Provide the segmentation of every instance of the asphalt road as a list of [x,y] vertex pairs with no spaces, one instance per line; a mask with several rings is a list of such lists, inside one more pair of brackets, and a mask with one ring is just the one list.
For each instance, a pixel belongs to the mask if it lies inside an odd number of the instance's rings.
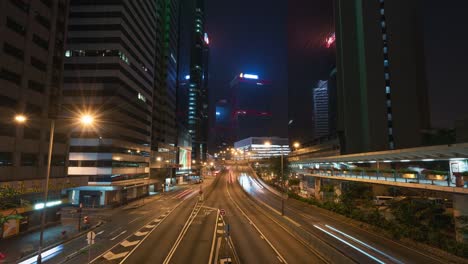
[[[86,240],[86,236],[79,237],[50,250],[56,251],[43,260],[44,263],[84,263],[88,262],[88,258],[93,259],[102,254],[119,243],[129,235],[135,232],[152,219],[159,217],[178,204],[185,199],[190,199],[197,191],[197,186],[188,186],[175,191],[162,194],[131,203],[131,205],[111,210],[105,210],[101,213],[96,214],[91,217],[101,219],[105,222],[102,226],[94,230],[97,235],[95,239],[95,243],[91,248],[91,254],[88,256],[88,245]],[[26,263],[36,263],[34,261]]]
[[[341,219],[332,217],[332,214],[326,214],[314,207],[293,199],[287,199],[285,202],[285,216],[290,219],[299,224],[302,229],[309,235],[314,235],[331,245],[353,260],[359,263],[448,263],[448,261],[440,258],[428,252],[423,252],[406,246],[402,244],[364,229],[356,227],[345,222]],[[264,187],[253,177],[250,168],[239,172],[239,182],[244,184],[245,191],[254,199],[271,211],[275,211],[276,215],[280,217],[281,205],[281,199],[278,195],[274,194]]]
[[[231,173],[223,173],[214,180],[210,190],[205,190],[203,203],[193,201],[179,208],[163,223],[141,243],[135,251],[130,253],[124,262],[131,263],[220,263],[216,260],[229,257],[235,263],[323,263],[321,259],[312,251],[269,218],[268,213],[258,211],[253,203],[245,201],[243,192],[231,176]],[[225,216],[220,215],[217,209],[223,209]],[[225,233],[229,225],[229,236]]]

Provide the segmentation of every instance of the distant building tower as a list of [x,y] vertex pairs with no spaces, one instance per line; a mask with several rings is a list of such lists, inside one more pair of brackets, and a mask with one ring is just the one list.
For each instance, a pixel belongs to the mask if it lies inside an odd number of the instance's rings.
[[192,159],[197,161],[206,160],[208,131],[209,110],[208,97],[208,67],[209,45],[209,40],[208,36],[205,32],[205,13],[203,0],[196,0],[194,20],[192,31],[192,40],[190,66],[190,77],[188,92],[188,126],[189,132],[192,137]]
[[429,127],[429,114],[422,31],[422,26],[418,24],[421,20],[419,16],[422,6],[418,1],[396,0],[335,0],[336,12],[337,80],[339,107],[339,120],[341,149],[343,153],[354,153],[421,146],[423,138],[423,130]]
[[230,86],[232,94],[232,114],[233,126],[235,133],[234,140],[239,140],[250,137],[272,136],[271,133],[271,126],[270,97],[270,82],[259,78],[259,76],[254,74],[240,73],[231,82]]
[[328,81],[319,80],[317,84],[317,87],[313,89],[313,96],[314,118],[315,134],[315,138],[320,138],[329,135],[330,131],[329,130],[329,104],[328,85]]

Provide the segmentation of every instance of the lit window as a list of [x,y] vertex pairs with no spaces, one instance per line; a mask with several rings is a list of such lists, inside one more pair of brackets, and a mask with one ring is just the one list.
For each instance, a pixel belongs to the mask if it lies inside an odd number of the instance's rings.
[[390,74],[389,73],[385,73],[385,80],[390,80]]
[[387,117],[390,122],[392,119],[392,114],[389,113]]
[[382,7],[380,10],[380,14],[383,15],[384,15],[384,9]]
[[189,107],[189,110],[194,110],[194,107]]
[[384,67],[388,67],[389,66],[389,62],[386,58],[384,61]]
[[393,129],[391,128],[388,129],[388,134],[391,135],[393,135]]
[[389,142],[389,147],[390,149],[394,149],[394,142],[392,141]]
[[146,102],[146,100],[145,96],[140,93],[138,93],[138,99],[144,102]]
[[386,93],[389,94],[390,92],[390,86],[386,86]]
[[382,38],[385,42],[387,39],[387,34],[382,34]]
[[385,21],[382,21],[381,23],[381,27],[384,28],[386,27],[386,25]]
[[387,54],[388,52],[388,48],[386,45],[383,49],[384,54]]
[[71,51],[70,50],[66,50],[65,53],[65,57],[71,57]]
[[387,102],[387,107],[390,108],[391,106],[391,101],[389,100],[385,101]]

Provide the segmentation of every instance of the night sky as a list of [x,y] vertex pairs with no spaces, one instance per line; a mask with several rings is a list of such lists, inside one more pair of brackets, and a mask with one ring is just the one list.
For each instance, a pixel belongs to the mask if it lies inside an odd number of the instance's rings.
[[[212,101],[228,97],[228,85],[236,73],[245,72],[252,72],[272,81],[274,119],[273,132],[279,136],[287,136],[288,109],[287,104],[288,84],[312,88],[318,79],[325,78],[330,69],[329,50],[324,49],[321,42],[333,28],[332,10],[327,0],[304,0],[282,1],[278,0],[232,1],[206,0],[207,22],[207,31],[211,36],[210,86]],[[468,95],[468,85],[465,77],[468,73],[468,38],[466,34],[466,16],[467,4],[462,0],[439,1],[434,0],[424,0],[422,7],[424,11],[424,27],[426,60],[432,123],[433,127],[452,127],[455,119],[468,118],[468,110],[466,102]],[[288,14],[303,18],[303,23],[287,23],[294,20]],[[288,47],[290,60],[288,65]]]
[[210,35],[210,80],[209,87],[211,91],[210,95],[213,103],[218,99],[230,97],[228,91],[230,81],[239,73],[243,72],[256,73],[262,78],[272,81],[272,107],[274,119],[272,134],[279,136],[287,136],[287,72],[286,15],[287,1],[256,0],[252,1],[240,0],[232,1],[206,0],[206,16],[207,30]]

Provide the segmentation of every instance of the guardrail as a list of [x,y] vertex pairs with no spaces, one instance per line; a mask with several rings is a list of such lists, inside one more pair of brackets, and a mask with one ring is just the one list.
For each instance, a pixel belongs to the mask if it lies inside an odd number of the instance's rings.
[[449,187],[468,188],[466,183],[462,186],[456,186],[456,184],[452,182],[448,176],[444,177],[429,179],[422,174],[418,173],[392,172],[394,173],[384,172],[373,172],[359,171],[325,170],[313,170],[304,175],[310,174],[322,176],[334,177],[341,177],[363,179],[382,181],[392,182],[409,183],[420,184],[433,185],[445,187]]

